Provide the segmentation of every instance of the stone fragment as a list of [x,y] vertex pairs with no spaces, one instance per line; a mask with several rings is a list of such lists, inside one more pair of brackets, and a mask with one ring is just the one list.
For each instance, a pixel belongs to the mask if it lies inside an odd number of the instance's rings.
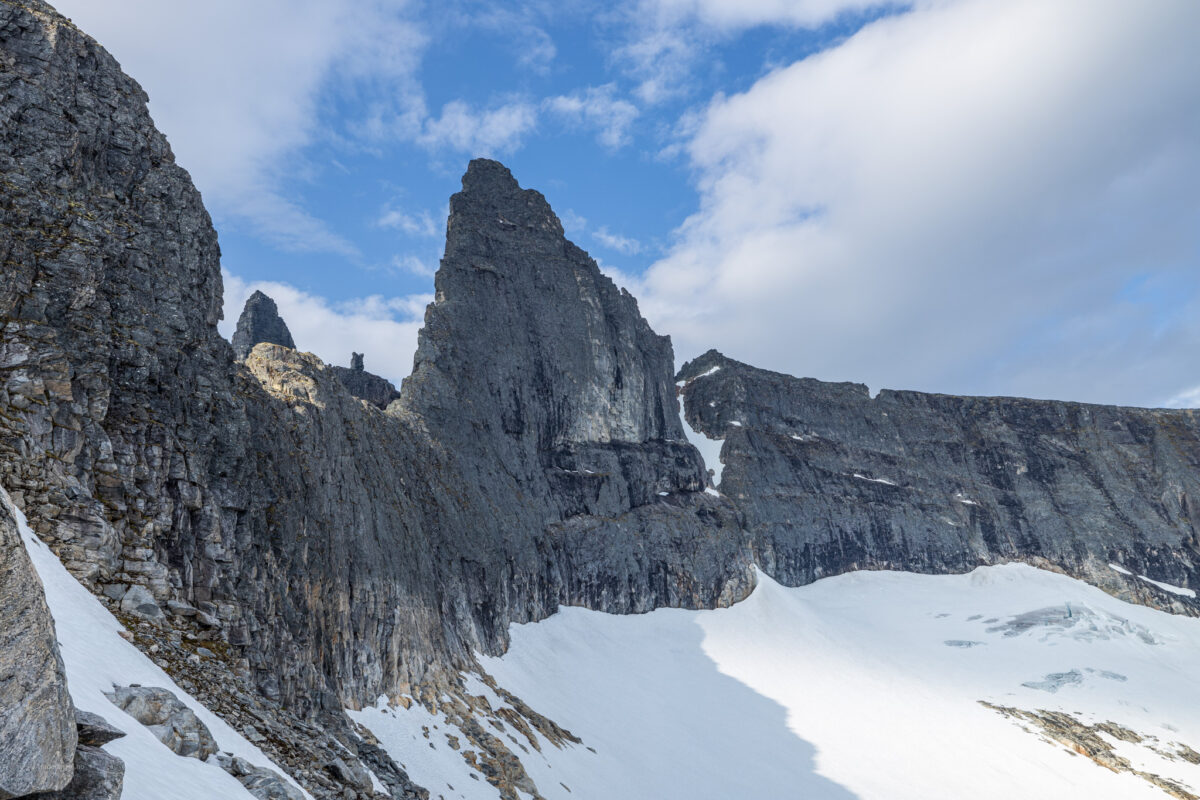
[[217,753],[216,762],[227,772],[239,780],[251,794],[260,800],[304,800],[304,795],[294,786],[273,770],[256,766],[239,757],[224,753]]
[[120,607],[122,611],[140,616],[149,619],[162,619],[163,613],[152,593],[142,585],[130,585],[121,600]]
[[94,747],[100,747],[119,738],[125,737],[126,733],[118,729],[101,716],[91,712],[75,709],[75,715],[79,744]]

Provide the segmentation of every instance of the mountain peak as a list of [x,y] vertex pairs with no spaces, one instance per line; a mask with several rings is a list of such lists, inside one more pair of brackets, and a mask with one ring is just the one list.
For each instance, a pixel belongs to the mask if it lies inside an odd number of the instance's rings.
[[256,344],[266,342],[295,349],[295,343],[286,324],[279,314],[275,301],[263,292],[256,290],[247,300],[238,322],[232,341],[236,357],[240,360],[244,360]]

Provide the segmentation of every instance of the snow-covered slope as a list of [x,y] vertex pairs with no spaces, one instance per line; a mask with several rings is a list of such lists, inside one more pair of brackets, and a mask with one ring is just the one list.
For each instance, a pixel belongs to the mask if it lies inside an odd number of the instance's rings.
[[215,764],[177,755],[132,717],[113,705],[103,694],[117,685],[140,684],[168,689],[193,710],[210,731],[221,751],[231,752],[253,764],[284,774],[264,753],[180,688],[165,672],[119,634],[124,626],[83,586],[74,579],[48,547],[31,532],[22,513],[13,507],[7,495],[0,489],[0,500],[14,510],[22,539],[44,586],[66,671],[69,691],[76,707],[99,714],[128,735],[103,747],[126,762],[122,800],[202,800],[254,798],[238,781]]
[[[728,609],[695,612],[665,609],[638,616],[612,616],[570,607],[539,623],[514,626],[509,653],[480,661],[498,684],[581,738],[584,744],[560,749],[541,739],[541,753],[515,751],[545,798],[805,798],[809,800],[928,800],[932,798],[1165,799],[1165,781],[1174,781],[1177,798],[1200,790],[1200,723],[1200,621],[1127,604],[1073,579],[1021,565],[980,568],[965,576],[932,576],[890,572],[854,572],[791,590],[763,576],[750,598]],[[445,738],[461,733],[414,704],[414,711],[383,707],[355,713],[437,798],[495,798],[497,794]],[[476,679],[467,691],[488,696],[493,709],[504,701]]]

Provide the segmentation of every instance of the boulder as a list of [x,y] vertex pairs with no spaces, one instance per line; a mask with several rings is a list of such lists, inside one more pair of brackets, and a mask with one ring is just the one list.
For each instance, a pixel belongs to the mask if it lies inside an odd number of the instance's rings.
[[129,686],[115,688],[113,692],[105,694],[114,704],[152,731],[156,737],[174,752],[182,756],[206,760],[218,750],[216,743],[206,725],[169,690],[155,687]]
[[82,744],[76,750],[74,758],[74,774],[69,784],[62,791],[35,794],[22,800],[119,800],[122,794],[125,765],[121,759],[96,747]]
[[149,619],[161,619],[163,615],[162,611],[151,592],[143,586],[132,584],[121,599],[120,607],[123,612],[137,615]]
[[260,800],[304,800],[304,794],[277,773],[269,769],[256,766],[239,757],[220,752],[216,757],[217,763],[227,772],[239,780],[250,793]]

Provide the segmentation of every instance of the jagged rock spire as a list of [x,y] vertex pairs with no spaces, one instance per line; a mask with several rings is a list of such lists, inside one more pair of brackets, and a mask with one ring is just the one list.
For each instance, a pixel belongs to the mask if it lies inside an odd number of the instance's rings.
[[295,349],[295,343],[286,324],[280,316],[275,302],[261,291],[255,291],[248,299],[238,322],[232,341],[236,357],[240,360],[244,360],[256,344],[267,342]]
[[565,238],[562,225],[541,192],[521,188],[507,167],[494,160],[474,159],[462,179],[462,191],[451,197],[445,254],[436,277],[436,301],[429,308],[416,355],[411,404],[419,413],[453,427],[477,425],[536,441],[538,447],[551,448],[574,442],[634,442],[683,440],[672,381],[673,355],[669,338],[655,334],[640,314],[635,299],[605,276],[588,254]]

